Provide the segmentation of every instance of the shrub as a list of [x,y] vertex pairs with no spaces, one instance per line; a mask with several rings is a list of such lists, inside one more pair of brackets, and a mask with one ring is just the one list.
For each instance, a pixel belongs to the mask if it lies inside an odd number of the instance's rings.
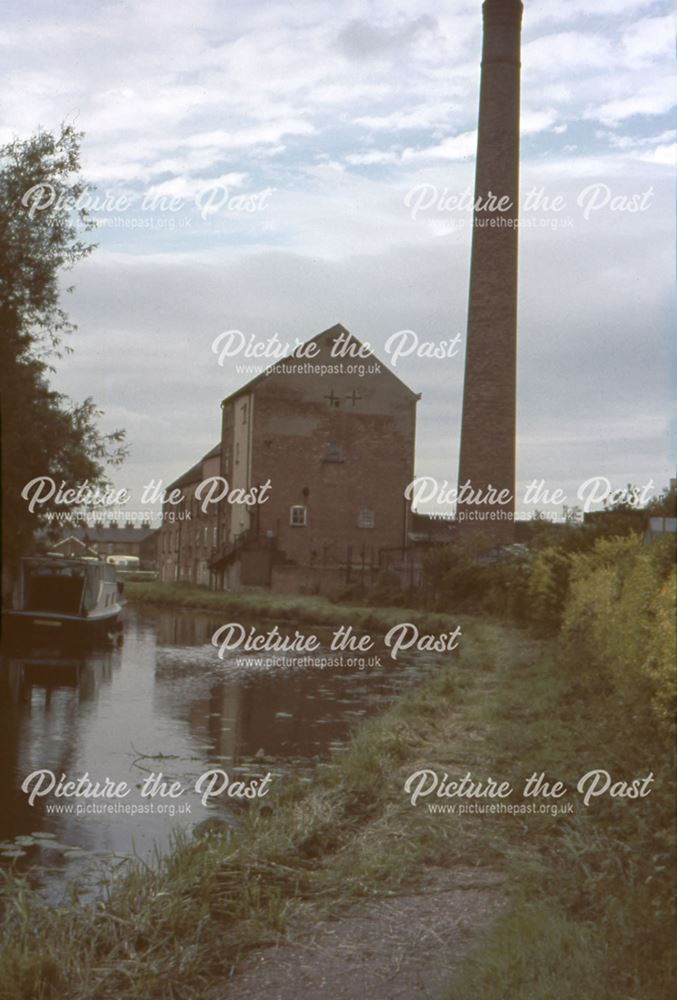
[[549,547],[540,551],[532,563],[528,587],[528,618],[536,627],[538,631],[546,634],[555,632],[559,629],[568,588],[571,565],[571,557],[559,548]]
[[571,564],[570,587],[563,614],[562,639],[566,662],[575,663],[582,674],[593,674],[611,686],[625,704],[634,711],[651,715],[652,722],[663,728],[671,718],[673,669],[675,644],[674,623],[674,588],[668,574],[672,563],[672,542],[661,540],[645,548],[638,537],[630,537],[598,541],[591,553],[574,556]]

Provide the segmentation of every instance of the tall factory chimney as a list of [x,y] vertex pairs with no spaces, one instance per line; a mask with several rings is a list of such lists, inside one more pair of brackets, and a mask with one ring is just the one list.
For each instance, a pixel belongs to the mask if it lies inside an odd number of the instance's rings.
[[[470,497],[467,488],[457,507],[461,538],[483,536],[497,544],[509,544],[514,538],[516,404],[516,342],[517,320],[520,72],[520,45],[523,5],[521,0],[485,0],[482,7],[484,23],[469,299],[459,476],[459,489],[468,481],[474,495]],[[507,503],[492,502],[501,492]]]

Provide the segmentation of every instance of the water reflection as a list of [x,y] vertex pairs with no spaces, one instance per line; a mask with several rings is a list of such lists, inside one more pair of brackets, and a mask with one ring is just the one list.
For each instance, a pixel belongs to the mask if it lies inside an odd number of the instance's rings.
[[40,801],[30,808],[20,788],[22,777],[41,767],[49,766],[52,770],[68,772],[76,762],[82,722],[95,703],[100,685],[110,682],[116,660],[120,661],[120,651],[105,647],[96,649],[69,648],[65,649],[30,646],[23,650],[12,649],[9,655],[3,656],[0,674],[0,703],[2,707],[2,724],[0,728],[0,752],[2,763],[0,790],[3,806],[0,812],[0,841],[10,840],[16,835],[41,828],[45,823],[45,805]]
[[[347,667],[299,670],[291,656],[276,669],[266,668],[257,656],[219,660],[209,638],[221,622],[212,615],[164,611],[151,613],[128,609],[122,638],[95,648],[35,648],[5,651],[0,672],[0,749],[3,764],[0,779],[0,840],[6,845],[33,834],[53,834],[53,843],[27,845],[18,865],[46,864],[53,884],[72,871],[77,858],[65,849],[76,847],[90,855],[137,854],[150,858],[154,844],[165,848],[172,828],[194,824],[210,815],[234,816],[226,798],[210,808],[202,805],[193,787],[198,776],[211,767],[239,770],[252,776],[271,770],[280,781],[288,771],[306,767],[344,741],[356,720],[382,705],[435,662],[422,656],[413,665],[383,660],[383,667],[362,672]],[[174,814],[77,814],[70,801],[46,796],[30,807],[20,785],[31,772],[44,768],[76,778],[87,772],[92,780],[126,781],[134,792],[127,801],[140,802],[139,787],[151,771],[182,783],[181,807],[188,811]],[[305,629],[322,636],[322,629]]]

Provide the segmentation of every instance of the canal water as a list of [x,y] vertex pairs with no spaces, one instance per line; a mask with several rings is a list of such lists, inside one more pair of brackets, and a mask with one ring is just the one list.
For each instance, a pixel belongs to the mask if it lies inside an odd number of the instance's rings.
[[[441,658],[428,655],[392,660],[385,650],[376,648],[359,663],[344,653],[340,664],[326,648],[333,631],[306,625],[295,626],[305,635],[316,634],[325,646],[311,655],[228,652],[222,660],[209,640],[223,621],[205,613],[127,608],[124,628],[117,638],[89,648],[30,645],[3,653],[0,670],[0,864],[28,874],[50,898],[78,880],[91,893],[95,875],[135,855],[152,864],[156,850],[166,849],[176,829],[192,832],[208,829],[207,818],[236,827],[243,805],[224,791],[204,804],[196,787],[202,774],[215,769],[226,771],[231,789],[236,781],[248,782],[272,773],[271,784],[288,780],[291,773],[307,777],[315,765],[343,747],[352,727],[361,719],[386,707],[396,694],[435,668]],[[32,806],[21,786],[37,770],[77,780],[86,774],[91,782],[125,782],[131,791],[124,800],[100,800],[37,795]],[[180,794],[175,798],[140,795],[152,775],[165,784],[179,782]],[[293,634],[295,625],[278,625],[282,634]],[[113,808],[94,812],[95,801]],[[256,623],[260,631],[272,626]]]

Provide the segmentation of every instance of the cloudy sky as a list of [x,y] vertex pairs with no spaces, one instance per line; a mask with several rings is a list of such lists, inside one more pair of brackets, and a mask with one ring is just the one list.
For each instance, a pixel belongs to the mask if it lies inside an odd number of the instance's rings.
[[[91,393],[105,411],[104,427],[126,427],[132,455],[115,480],[136,490],[152,476],[169,482],[218,440],[220,400],[248,377],[217,362],[210,345],[222,330],[237,329],[257,338],[306,339],[339,321],[383,356],[389,335],[408,328],[422,341],[443,342],[465,332],[470,241],[469,214],[445,207],[444,196],[472,190],[481,34],[480,0],[309,0],[303,3],[226,0],[112,0],[89,3],[20,0],[0,28],[3,67],[1,141],[69,121],[84,131],[83,171],[98,187],[98,250],[69,277],[77,286],[66,305],[80,329],[57,377],[57,386],[77,399]],[[674,174],[676,143],[671,5],[665,0],[526,0],[523,31],[522,196],[542,188],[541,204],[523,213],[520,268],[518,480],[544,479],[574,500],[577,484],[591,476],[607,476],[613,484],[667,482],[672,470],[667,427],[671,333],[674,327]],[[456,482],[462,377],[462,354],[440,361],[412,356],[399,361],[396,373],[421,395],[418,420],[417,473]]]

